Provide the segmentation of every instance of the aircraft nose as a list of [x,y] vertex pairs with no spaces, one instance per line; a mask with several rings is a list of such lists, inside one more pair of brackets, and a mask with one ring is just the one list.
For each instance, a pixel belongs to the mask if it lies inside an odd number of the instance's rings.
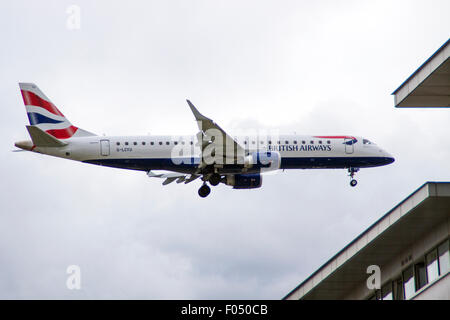
[[395,158],[391,156],[390,156],[386,158],[387,162],[387,164],[391,164],[391,163],[395,162]]
[[395,162],[395,158],[390,154],[388,152],[384,152],[386,164],[390,164],[394,162]]

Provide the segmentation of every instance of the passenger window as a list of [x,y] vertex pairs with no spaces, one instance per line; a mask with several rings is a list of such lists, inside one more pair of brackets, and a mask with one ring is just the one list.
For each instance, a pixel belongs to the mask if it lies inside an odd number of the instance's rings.
[[322,141],[320,139],[319,144],[322,144]]
[[272,142],[271,139],[270,141],[269,139],[268,144],[270,144],[271,146]]
[[159,141],[159,145],[162,145],[164,143],[160,142]]
[[166,144],[167,145],[169,145],[171,143],[167,141]]
[[154,145],[154,142],[153,141],[149,144]]
[[289,141],[286,140],[285,143],[287,146],[289,143]]
[[125,141],[125,145],[128,145],[130,143],[126,142]]
[[302,141],[302,144],[306,144],[306,141]]
[[314,144],[314,141],[310,141],[310,144]]
[[120,142],[117,142],[116,145],[119,146],[120,144]]
[[142,145],[146,145],[146,142],[144,141],[143,140]]
[[178,145],[178,142],[176,141],[175,140],[174,145]]
[[137,145],[137,142],[133,142],[134,145]]
[[293,144],[297,144],[297,141],[296,140],[292,141],[295,143]]
[[329,140],[328,139],[327,144],[331,144],[331,141]]

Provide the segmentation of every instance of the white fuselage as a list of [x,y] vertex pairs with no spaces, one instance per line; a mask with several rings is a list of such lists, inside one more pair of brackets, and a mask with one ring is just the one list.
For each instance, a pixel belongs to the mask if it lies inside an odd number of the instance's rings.
[[[200,162],[201,153],[196,136],[89,136],[67,139],[68,145],[60,148],[48,147],[35,147],[33,151],[58,157],[100,165],[120,168],[146,171],[153,170],[168,170],[186,173],[192,173]],[[236,142],[249,153],[256,152],[278,152],[281,159],[280,169],[336,168],[357,168],[381,166],[394,162],[393,157],[375,144],[361,137],[345,136],[314,136],[292,135],[280,135],[276,139],[252,137],[234,137]],[[222,173],[227,173],[227,165],[220,169]],[[231,171],[235,174],[235,168]]]

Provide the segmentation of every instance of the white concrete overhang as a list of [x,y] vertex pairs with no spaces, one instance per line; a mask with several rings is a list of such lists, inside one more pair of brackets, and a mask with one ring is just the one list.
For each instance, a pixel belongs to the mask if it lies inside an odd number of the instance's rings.
[[407,107],[414,108],[433,107],[437,108],[442,107],[450,107],[450,39],[442,46],[424,63],[405,81],[393,92],[395,103],[395,107]]
[[433,230],[438,225],[444,223],[448,224],[450,230],[450,182],[427,182],[386,214],[321,267],[297,287],[283,298],[287,300],[310,299],[342,299],[354,288],[367,280],[367,266],[374,265],[383,265],[398,257],[404,249],[411,245],[419,238]]

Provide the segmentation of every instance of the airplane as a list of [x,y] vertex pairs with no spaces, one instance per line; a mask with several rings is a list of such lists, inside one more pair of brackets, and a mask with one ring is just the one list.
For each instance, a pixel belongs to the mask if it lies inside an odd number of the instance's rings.
[[73,125],[34,83],[19,83],[20,88],[30,125],[26,126],[31,140],[15,142],[15,146],[23,150],[102,166],[143,171],[147,173],[147,177],[164,179],[163,186],[172,183],[190,183],[197,179],[201,180],[202,184],[198,191],[199,197],[206,198],[212,190],[209,185],[216,186],[222,183],[237,189],[253,189],[262,187],[262,175],[268,172],[289,169],[347,169],[352,188],[358,184],[354,176],[361,168],[384,166],[395,162],[394,157],[366,138],[346,135],[318,135],[314,136],[298,135],[230,136],[214,121],[200,113],[188,99],[187,102],[199,127],[198,134],[187,136],[100,136]]

